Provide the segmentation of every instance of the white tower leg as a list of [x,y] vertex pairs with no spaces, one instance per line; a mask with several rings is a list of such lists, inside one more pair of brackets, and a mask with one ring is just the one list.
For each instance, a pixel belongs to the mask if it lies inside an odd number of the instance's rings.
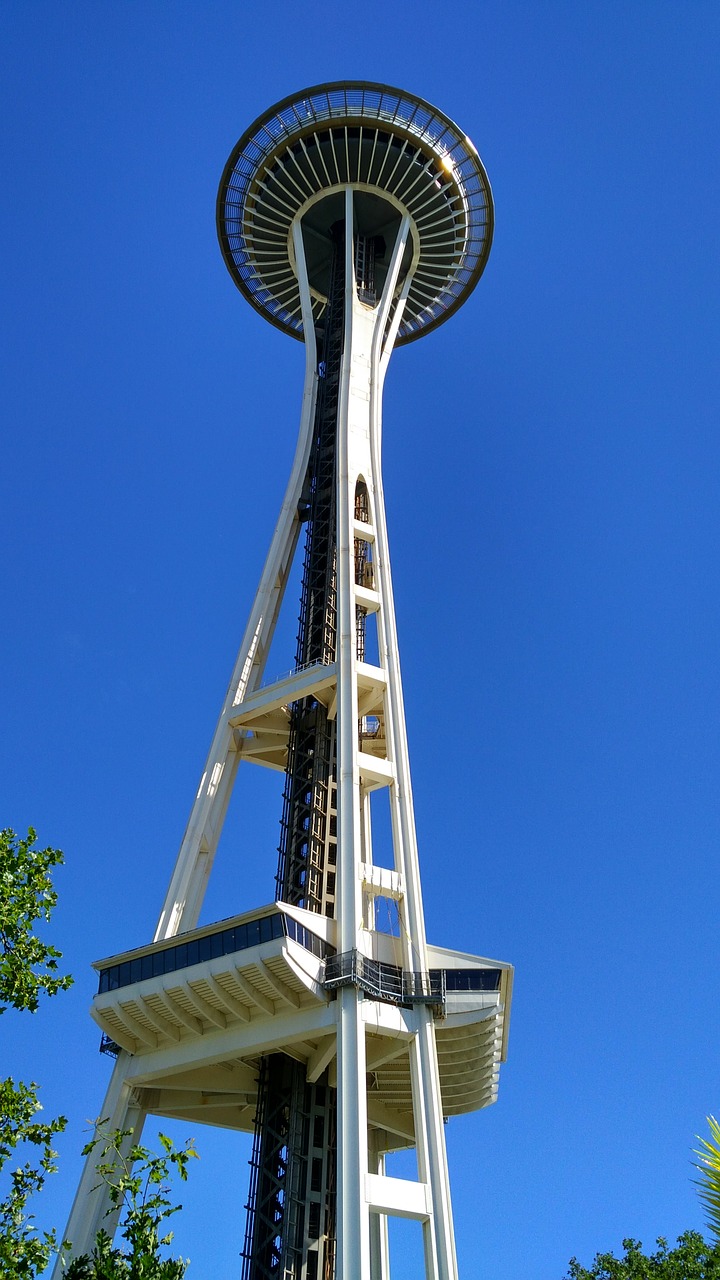
[[[389,356],[386,334],[393,337],[404,298],[396,300],[395,292],[409,227],[407,218],[401,223],[383,295],[373,310],[358,301],[353,260],[353,192],[346,191],[346,296],[344,349],[338,421],[338,637],[339,941],[340,952],[368,950],[361,892],[363,846],[361,836],[364,795],[358,751],[358,714],[353,513],[356,482],[363,477],[372,494],[378,570],[380,657],[387,683],[385,710],[395,850],[395,868],[406,889],[399,905],[406,938],[404,968],[426,971],[425,933],[420,885],[380,467],[381,393]],[[339,1166],[338,1276],[357,1275],[359,1280],[370,1279],[368,1199],[357,1179],[369,1175],[365,1114],[365,1046],[361,1018],[362,994],[347,988],[341,991],[338,1030],[338,1110]],[[425,1187],[428,1212],[424,1217],[427,1280],[456,1280],[457,1276],[434,1027],[428,1008],[417,1010],[417,1032],[411,1053],[413,1098],[420,1184]],[[402,1204],[403,1193],[412,1194],[383,1175],[376,1175],[371,1187],[386,1185],[388,1200]]]
[[[230,722],[234,710],[260,685],[291,569],[300,530],[300,506],[310,453],[317,386],[317,355],[312,327],[306,345],[306,372],[298,442],[286,492],[270,548],[195,799],[154,936],[157,942],[193,928],[197,923],[239,763],[241,745]],[[97,1174],[98,1149],[87,1157],[64,1236],[72,1245],[72,1256],[91,1251],[100,1226],[113,1235],[120,1211],[112,1211],[109,1193]],[[115,1064],[100,1116],[107,1132],[132,1130],[132,1140],[138,1143],[146,1115],[136,1104],[126,1077],[132,1058],[122,1050]],[[309,297],[301,238],[296,248],[304,295]],[[70,1254],[59,1254],[51,1280],[60,1280]]]

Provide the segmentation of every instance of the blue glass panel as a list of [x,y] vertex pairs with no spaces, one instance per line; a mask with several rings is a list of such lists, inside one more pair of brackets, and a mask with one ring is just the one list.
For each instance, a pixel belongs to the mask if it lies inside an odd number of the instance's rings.
[[483,991],[499,991],[501,976],[501,971],[496,969],[465,970],[457,969],[446,970],[446,990],[458,992]]
[[[289,916],[276,912],[233,928],[224,929],[200,939],[190,940],[102,970],[99,976],[99,991],[103,993],[143,980],[189,967],[210,959],[233,953],[284,936],[293,938],[319,958],[334,951],[325,942]],[[469,989],[456,986],[449,989]],[[452,971],[457,974],[469,971]]]

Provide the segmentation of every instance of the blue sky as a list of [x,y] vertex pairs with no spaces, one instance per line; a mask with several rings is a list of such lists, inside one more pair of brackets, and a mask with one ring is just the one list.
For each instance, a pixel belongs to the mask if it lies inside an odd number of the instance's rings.
[[[429,938],[515,963],[517,972],[509,1057],[497,1106],[447,1126],[459,1253],[463,1280],[561,1280],[569,1258],[702,1225],[689,1162],[695,1135],[720,1106],[717,917],[720,611],[718,607],[718,76],[720,10],[715,2],[459,2],[451,7],[329,4],[48,3],[3,6],[2,171],[4,351],[1,826],[28,827],[67,852],[53,934],[77,983],[30,1021],[1,1020],[2,1070],[41,1081],[47,1111],[70,1116],[56,1175],[38,1217],[63,1226],[77,1179],[86,1120],[100,1108],[109,1068],[87,1010],[94,988],[90,962],[151,937],[267,546],[292,456],[300,406],[302,348],[262,322],[234,289],[216,246],[213,203],[223,163],[245,126],[279,97],[324,80],[367,77],[418,92],[458,121],[477,145],[495,190],[497,236],[478,290],[446,327],[394,355],[385,400],[385,475]],[[199,1153],[176,1225],[178,1249],[193,1260],[190,1275],[236,1277],[247,1185],[245,1140],[197,1130]],[[250,768],[239,779],[204,919],[219,918],[270,899],[280,814],[277,780]],[[278,674],[293,664],[294,603],[270,661]],[[415,1280],[414,1241],[393,1262],[393,1280]]]

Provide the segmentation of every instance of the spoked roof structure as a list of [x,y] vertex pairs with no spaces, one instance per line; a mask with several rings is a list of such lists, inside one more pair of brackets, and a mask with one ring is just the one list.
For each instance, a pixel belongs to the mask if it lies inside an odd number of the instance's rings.
[[315,323],[321,322],[327,310],[331,228],[343,214],[342,192],[349,186],[355,191],[355,215],[362,235],[373,235],[393,244],[403,212],[411,218],[411,234],[403,267],[413,266],[413,275],[395,345],[411,342],[436,327],[457,310],[477,284],[488,259],[495,221],[489,180],[474,145],[453,121],[421,98],[370,81],[320,85],[288,97],[258,117],[236,144],[225,167],[217,199],[217,225],[222,252],[233,280],[249,302],[273,324],[302,341],[304,334],[292,233],[293,220],[301,213]]

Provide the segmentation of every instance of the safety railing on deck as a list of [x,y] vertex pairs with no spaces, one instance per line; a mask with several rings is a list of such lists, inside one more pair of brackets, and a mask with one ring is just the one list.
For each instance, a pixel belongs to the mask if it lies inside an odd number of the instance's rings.
[[326,958],[324,986],[327,991],[345,986],[356,986],[373,998],[402,1005],[422,1003],[443,1007],[445,1000],[445,970],[434,970],[430,972],[406,971],[397,966],[370,959],[355,950]]

